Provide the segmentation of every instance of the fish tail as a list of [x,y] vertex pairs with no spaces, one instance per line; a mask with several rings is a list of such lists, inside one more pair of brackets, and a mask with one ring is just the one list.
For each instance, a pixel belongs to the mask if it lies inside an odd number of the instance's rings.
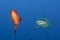
[[16,25],[14,28],[14,35],[16,35]]
[[16,40],[16,29],[14,29],[14,36],[15,36],[14,40]]
[[13,40],[16,40],[16,36],[17,26],[15,25],[14,29],[14,33],[15,39]]
[[16,28],[14,31],[14,35],[16,36]]

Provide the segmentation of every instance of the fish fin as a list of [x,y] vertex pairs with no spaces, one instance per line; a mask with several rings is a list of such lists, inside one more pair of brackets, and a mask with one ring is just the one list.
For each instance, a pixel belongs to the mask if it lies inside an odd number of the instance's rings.
[[17,25],[16,27],[15,25],[14,30],[14,35],[16,36]]
[[19,19],[22,21],[22,18]]
[[13,40],[16,40],[16,36],[17,26],[15,25],[14,29],[14,33],[15,39]]
[[16,40],[16,30],[14,30],[14,36],[15,36],[14,40]]
[[16,28],[14,31],[14,35],[16,36]]
[[12,22],[13,24],[13,19]]

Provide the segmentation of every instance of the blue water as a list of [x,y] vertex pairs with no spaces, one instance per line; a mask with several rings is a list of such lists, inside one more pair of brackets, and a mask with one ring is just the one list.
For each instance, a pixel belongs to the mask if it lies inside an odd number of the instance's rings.
[[[19,27],[17,31],[16,38],[18,40],[30,40],[31,37],[32,39],[33,40],[45,40],[47,37],[47,40],[60,40],[60,0],[0,0],[0,40],[14,40],[14,26],[11,20],[11,17],[10,12],[12,9],[16,9],[18,12],[22,19],[21,24],[20,23]],[[42,13],[45,13],[46,18],[50,21],[51,24],[49,28],[48,27],[48,32],[47,32],[43,29],[37,29],[36,31],[32,31],[33,27],[35,27],[36,26],[35,21],[39,19],[40,17],[41,19]]]

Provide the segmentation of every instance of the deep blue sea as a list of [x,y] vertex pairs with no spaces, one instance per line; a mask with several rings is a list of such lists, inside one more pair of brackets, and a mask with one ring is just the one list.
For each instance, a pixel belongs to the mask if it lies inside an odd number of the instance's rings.
[[[60,0],[0,0],[0,40],[14,40],[15,36],[14,38],[14,26],[12,22],[10,12],[12,9],[16,9],[16,10],[22,19],[21,23],[18,28],[16,34],[16,40],[32,40],[30,39],[35,40],[60,40]],[[42,28],[35,30],[37,31],[32,31],[33,27],[36,27],[36,20],[40,19],[43,13],[44,13],[46,17],[49,21],[50,23],[50,27],[48,28],[48,32],[47,32]]]

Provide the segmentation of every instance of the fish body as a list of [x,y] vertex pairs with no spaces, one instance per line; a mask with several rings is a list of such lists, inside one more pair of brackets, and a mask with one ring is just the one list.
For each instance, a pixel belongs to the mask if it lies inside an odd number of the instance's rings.
[[40,29],[38,28],[43,28],[47,30],[48,30],[48,28],[50,25],[49,19],[48,21],[46,18],[42,18],[36,21],[37,28],[36,26],[33,30]]

